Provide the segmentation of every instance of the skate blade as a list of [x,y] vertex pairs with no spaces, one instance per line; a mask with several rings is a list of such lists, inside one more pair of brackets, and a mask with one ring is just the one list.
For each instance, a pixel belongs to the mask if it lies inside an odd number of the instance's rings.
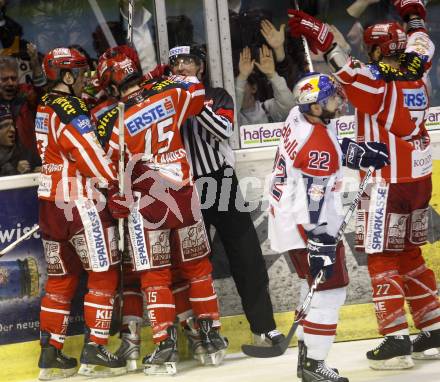
[[436,348],[434,348],[428,349],[422,352],[413,352],[412,354],[412,358],[418,360],[431,360],[440,359],[440,347]]
[[130,373],[135,373],[141,370],[137,365],[137,360],[135,359],[128,359],[127,361],[126,359],[126,364],[127,372]]
[[201,353],[199,354],[193,354],[193,359],[195,360],[202,365],[205,365],[206,361],[205,359],[207,356],[207,354],[205,353]]
[[144,364],[144,374],[149,375],[175,375],[177,372],[176,363],[174,362],[166,362],[164,363],[159,365],[151,364]]
[[127,367],[111,368],[97,365],[89,364],[81,364],[78,374],[89,377],[102,378],[117,376],[122,375],[127,373]]
[[204,365],[219,366],[222,362],[225,357],[226,353],[226,349],[222,349],[214,353],[208,354],[205,355],[204,360],[205,360]]
[[40,369],[38,379],[43,381],[61,379],[70,377],[76,374],[77,369],[76,368],[66,369],[50,368]]
[[386,360],[369,360],[369,364],[370,368],[377,370],[396,370],[412,368],[415,365],[410,355],[406,356],[402,356],[396,357]]

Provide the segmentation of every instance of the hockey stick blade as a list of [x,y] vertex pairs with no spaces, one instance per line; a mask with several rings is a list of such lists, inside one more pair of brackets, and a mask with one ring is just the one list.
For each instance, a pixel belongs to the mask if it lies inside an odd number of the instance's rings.
[[273,346],[268,347],[252,345],[242,345],[241,349],[243,353],[249,356],[256,358],[268,358],[277,357],[283,355],[287,349],[295,333],[299,323],[298,319],[292,326],[288,334],[285,339],[281,342]]

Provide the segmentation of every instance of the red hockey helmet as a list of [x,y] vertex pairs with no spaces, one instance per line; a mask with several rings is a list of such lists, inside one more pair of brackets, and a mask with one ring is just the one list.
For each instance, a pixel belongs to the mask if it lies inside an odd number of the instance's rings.
[[133,79],[142,77],[139,67],[136,62],[137,54],[136,57],[131,58],[126,51],[115,48],[110,48],[99,58],[97,70],[98,72],[98,77],[101,87],[105,89],[109,88],[112,83],[119,88],[121,86]]
[[89,67],[87,59],[85,55],[84,55],[76,49],[72,48],[55,48],[47,53],[44,58],[43,64],[43,68],[47,79],[51,81],[57,81],[61,80],[62,71],[67,70],[71,70],[74,74],[75,70]]
[[406,46],[407,38],[406,34],[400,25],[395,22],[389,22],[391,23],[376,24],[367,28],[364,33],[364,42],[370,49],[374,46],[379,46],[383,55],[386,56],[390,56],[404,51]]

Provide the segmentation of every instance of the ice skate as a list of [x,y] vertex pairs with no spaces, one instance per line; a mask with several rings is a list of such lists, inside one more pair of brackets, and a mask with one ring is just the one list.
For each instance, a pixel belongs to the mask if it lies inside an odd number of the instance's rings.
[[384,339],[378,347],[366,353],[370,368],[378,370],[392,370],[405,369],[413,367],[414,363],[411,357],[411,343],[409,335],[402,335],[398,336],[385,336]]
[[121,332],[121,342],[120,346],[116,352],[116,356],[125,360],[128,373],[129,372],[136,372],[138,369],[137,365],[137,361],[140,357],[140,324],[135,321],[130,321],[128,325],[128,332]]
[[85,342],[81,353],[80,360],[81,365],[78,374],[95,378],[104,377],[116,376],[124,374],[127,372],[126,363],[124,359],[117,356],[109,351],[103,346],[89,341],[89,330],[86,328]]
[[190,317],[187,321],[187,325],[183,328],[188,341],[188,345],[189,351],[193,358],[193,359],[197,360],[200,364],[205,364],[205,359],[207,355],[207,352],[203,345],[199,330],[195,328],[194,318]]
[[440,329],[430,331],[422,331],[412,342],[413,349],[412,356],[413,359],[421,360],[425,360],[440,359]]
[[43,380],[52,380],[65,378],[75,375],[77,368],[77,359],[69,357],[65,355],[58,349],[49,343],[51,333],[43,332],[41,334],[41,351],[38,363],[40,370],[38,379]]
[[175,375],[177,371],[176,363],[178,362],[179,358],[177,347],[177,331],[174,325],[167,328],[168,337],[159,344],[151,355],[144,357],[143,361],[144,371],[145,375]]
[[302,382],[349,382],[348,378],[341,377],[336,370],[331,368],[326,365],[325,361],[321,360],[316,360],[305,357],[303,362],[302,375]]
[[213,320],[209,318],[201,318],[197,320],[197,321],[202,342],[207,354],[206,354],[202,364],[207,365],[212,365],[216,366],[221,364],[225,356],[228,345],[227,339],[219,334],[219,330],[213,327]]
[[260,334],[253,334],[254,340],[254,344],[258,346],[273,346],[281,342],[285,339],[285,336],[280,332],[276,329]]
[[[297,376],[298,380],[302,381],[302,374],[305,360],[307,356],[307,346],[306,346],[304,341],[298,340],[298,350],[297,371]],[[335,373],[339,373],[337,368],[331,368]]]

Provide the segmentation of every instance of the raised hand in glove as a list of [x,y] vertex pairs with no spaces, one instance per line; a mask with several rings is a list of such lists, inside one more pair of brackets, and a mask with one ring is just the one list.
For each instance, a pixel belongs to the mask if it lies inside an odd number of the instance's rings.
[[118,219],[128,218],[131,209],[134,202],[133,198],[131,194],[119,195],[119,190],[117,184],[112,184],[109,186],[107,202],[108,208],[113,218]]
[[345,137],[342,142],[341,147],[343,154],[343,165],[347,166],[348,168],[367,171],[368,167],[372,166],[377,170],[385,166],[390,164],[389,157],[389,153],[386,144],[378,142],[358,143]]
[[404,21],[408,21],[409,15],[418,15],[421,19],[425,20],[426,16],[426,11],[425,6],[423,0],[392,0],[393,3],[397,11],[401,17]]
[[327,52],[332,45],[334,38],[333,34],[330,30],[329,25],[322,22],[314,17],[309,15],[306,12],[290,9],[288,11],[289,20],[288,24],[290,28],[290,32],[291,36],[297,38],[302,35],[306,38],[311,50],[314,54],[318,54],[318,50],[322,52]]
[[322,269],[324,272],[325,279],[329,279],[333,272],[333,265],[336,260],[336,249],[337,245],[336,238],[326,233],[315,235],[310,232],[307,234],[308,238],[307,242],[308,258],[311,276],[315,278]]

